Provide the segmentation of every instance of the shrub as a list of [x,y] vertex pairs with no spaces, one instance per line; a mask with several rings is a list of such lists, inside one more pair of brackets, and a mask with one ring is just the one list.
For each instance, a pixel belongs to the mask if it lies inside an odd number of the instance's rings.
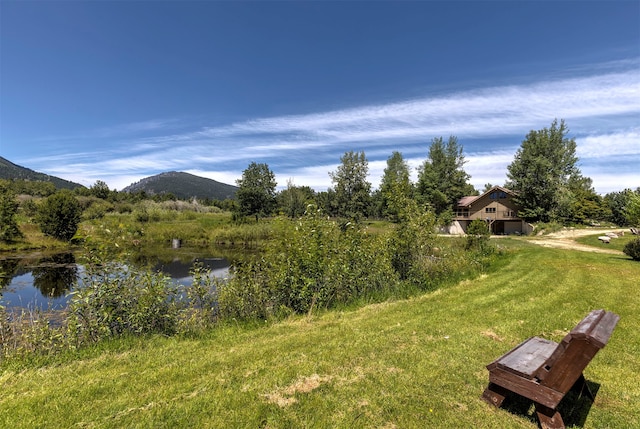
[[466,232],[466,249],[469,250],[473,249],[476,250],[480,250],[484,248],[488,243],[490,236],[490,232],[488,224],[484,221],[480,219],[474,219],[469,225]]
[[80,285],[74,291],[69,305],[70,325],[80,343],[95,341],[105,338],[125,334],[157,333],[170,334],[175,333],[177,325],[178,307],[176,303],[177,289],[165,275],[139,270],[117,263],[109,263],[98,265],[89,265]]
[[401,196],[402,204],[395,203],[396,207],[400,207],[398,214],[399,223],[393,231],[388,241],[389,251],[392,266],[401,279],[423,288],[430,282],[430,270],[425,270],[426,267],[431,265],[434,260],[435,237],[434,233],[436,222],[434,212],[421,210],[414,200]]
[[100,200],[92,202],[92,204],[85,209],[83,214],[86,219],[100,219],[104,217],[108,213],[114,211],[114,205],[108,201]]
[[281,218],[276,221],[276,238],[267,246],[261,258],[236,266],[233,278],[220,287],[220,312],[228,317],[251,318],[265,318],[273,315],[306,312],[318,307],[329,308],[384,289],[393,287],[397,282],[382,239],[368,234],[359,225],[347,223],[343,227],[314,211],[306,214],[301,219],[294,221]]
[[195,331],[204,329],[213,325],[218,321],[219,315],[218,292],[218,286],[221,281],[212,275],[211,271],[205,268],[200,264],[196,264],[191,270],[192,281],[191,286],[185,288],[182,298],[182,308],[181,331]]
[[20,203],[20,207],[25,216],[30,217],[35,217],[37,214],[38,210],[38,206],[35,201],[34,198],[28,197]]
[[128,214],[133,212],[133,207],[131,204],[127,203],[118,203],[115,208],[116,211],[121,214]]
[[18,203],[13,192],[7,187],[0,184],[0,241],[11,242],[18,238],[22,237],[22,233],[19,228],[16,219],[16,215],[19,204]]
[[633,260],[640,261],[640,238],[636,238],[626,244],[623,250],[624,253],[632,258]]
[[37,221],[43,233],[61,240],[68,241],[74,236],[77,231],[81,218],[81,209],[79,203],[69,190],[62,190],[46,198],[40,206],[37,216]]

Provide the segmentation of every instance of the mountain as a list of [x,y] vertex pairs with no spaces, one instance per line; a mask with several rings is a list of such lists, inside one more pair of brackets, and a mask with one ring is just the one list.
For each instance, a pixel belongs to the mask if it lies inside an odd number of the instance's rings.
[[0,156],[0,179],[18,179],[34,181],[39,181],[52,182],[57,189],[74,189],[80,187],[84,187],[83,185],[52,176],[42,173],[36,172],[32,170],[15,164]]
[[193,175],[188,173],[172,171],[145,178],[122,189],[123,192],[134,192],[143,191],[151,195],[155,194],[170,193],[180,199],[188,199],[194,197],[201,199],[223,200],[235,198],[235,194],[238,188],[234,186],[218,182],[214,180]]

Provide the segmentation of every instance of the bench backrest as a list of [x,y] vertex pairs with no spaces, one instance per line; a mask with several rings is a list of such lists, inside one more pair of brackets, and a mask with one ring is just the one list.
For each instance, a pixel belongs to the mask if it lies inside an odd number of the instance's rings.
[[536,375],[543,385],[564,393],[568,392],[598,351],[606,345],[620,317],[614,313],[603,310],[594,310],[589,314],[565,337]]

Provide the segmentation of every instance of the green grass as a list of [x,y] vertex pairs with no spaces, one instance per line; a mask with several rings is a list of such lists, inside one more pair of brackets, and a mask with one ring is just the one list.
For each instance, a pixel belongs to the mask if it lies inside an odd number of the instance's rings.
[[81,226],[78,236],[85,237],[95,237],[98,241],[105,242],[121,241],[124,247],[130,246],[135,240],[136,245],[143,248],[148,247],[170,246],[173,237],[182,239],[183,245],[194,246],[224,245],[241,246],[256,246],[272,236],[272,224],[267,220],[256,223],[238,224],[233,223],[231,213],[210,213],[180,212],[164,210],[156,210],[157,214],[154,219],[146,222],[139,222],[134,214],[109,214],[100,219],[84,222]]
[[625,245],[629,242],[639,237],[628,232],[625,232],[625,236],[620,236],[617,238],[611,238],[610,243],[606,244],[599,240],[597,238],[603,234],[592,235],[578,238],[576,241],[580,243],[600,248],[606,249],[610,249],[614,250],[623,251]]
[[589,411],[587,401],[564,405],[566,422],[586,428],[619,428],[640,427],[640,295],[638,291],[640,264],[622,256],[543,248],[515,239],[503,239],[498,242],[509,254],[493,273],[408,300],[371,305],[356,310],[324,312],[257,326],[228,325],[194,338],[168,338],[124,339],[43,362],[8,362],[0,374],[0,427],[23,428],[95,427],[302,428],[380,428],[537,428],[537,422],[529,409],[496,409],[479,399],[489,377],[484,366],[529,336],[537,335],[557,341],[592,309],[601,308],[616,312],[622,317],[609,343],[588,366],[584,374],[593,387],[599,386],[595,402]]
[[25,251],[40,249],[59,250],[68,249],[70,245],[66,242],[44,235],[35,223],[24,222],[20,224],[20,229],[23,234],[23,237],[16,239],[16,241],[8,243],[6,242],[0,241],[0,252]]

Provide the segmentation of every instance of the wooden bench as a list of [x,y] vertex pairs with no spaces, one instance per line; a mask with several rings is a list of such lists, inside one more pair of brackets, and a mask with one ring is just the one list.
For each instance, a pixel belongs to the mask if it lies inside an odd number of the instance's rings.
[[534,402],[538,419],[542,428],[564,428],[564,422],[556,407],[572,388],[579,389],[580,396],[585,392],[593,401],[594,397],[584,380],[583,371],[598,351],[606,345],[619,319],[619,315],[603,310],[595,310],[590,313],[559,343],[536,337],[530,338],[488,365],[489,375],[489,384],[481,397],[491,404],[499,407],[510,392],[520,395]]

